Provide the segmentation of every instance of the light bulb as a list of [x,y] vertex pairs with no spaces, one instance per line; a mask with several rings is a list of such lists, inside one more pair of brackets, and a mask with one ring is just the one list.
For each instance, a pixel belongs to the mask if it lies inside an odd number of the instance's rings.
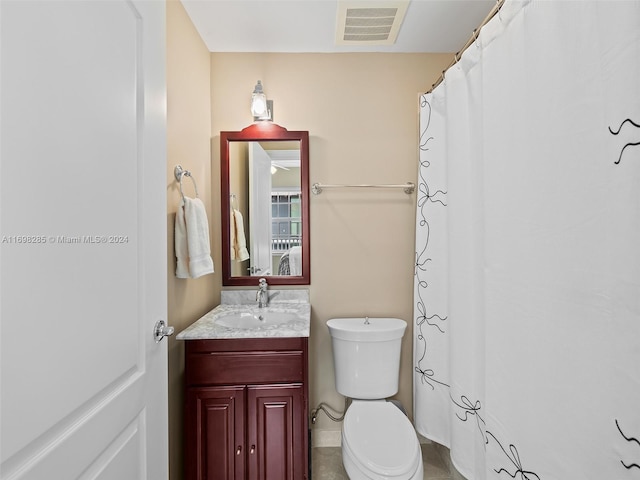
[[266,112],[266,102],[263,94],[254,94],[252,102],[252,110],[253,116],[263,116]]

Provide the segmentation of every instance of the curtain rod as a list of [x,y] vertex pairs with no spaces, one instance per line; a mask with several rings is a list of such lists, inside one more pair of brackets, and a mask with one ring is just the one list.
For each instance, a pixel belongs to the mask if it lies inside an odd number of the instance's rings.
[[444,81],[445,72],[459,62],[464,51],[472,44],[476,41],[479,36],[481,28],[485,25],[497,14],[506,0],[497,0],[496,4],[477,28],[473,30],[473,32],[471,36],[459,51],[455,53],[453,61],[443,70],[441,75],[426,93],[431,93],[438,85]]

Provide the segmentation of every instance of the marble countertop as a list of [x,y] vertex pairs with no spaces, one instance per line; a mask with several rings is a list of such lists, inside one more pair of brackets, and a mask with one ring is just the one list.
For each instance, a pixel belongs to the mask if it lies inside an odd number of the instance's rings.
[[[241,291],[222,292],[222,299],[223,303],[202,317],[177,335],[178,340],[228,339],[247,338],[288,337],[309,337],[310,327],[310,307],[307,290],[285,290],[269,291],[270,299],[269,306],[262,309],[257,308],[254,291],[241,290]],[[281,312],[295,315],[296,319],[280,324],[261,325],[254,328],[238,328],[228,327],[220,324],[216,321],[230,314],[238,311],[249,311],[255,313],[263,312],[275,314]]]

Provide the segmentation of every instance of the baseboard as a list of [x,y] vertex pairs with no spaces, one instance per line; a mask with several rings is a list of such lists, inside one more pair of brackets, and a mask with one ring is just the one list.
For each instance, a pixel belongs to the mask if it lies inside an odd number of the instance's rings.
[[313,429],[312,432],[311,443],[312,441],[312,447],[341,447],[341,430],[325,430]]

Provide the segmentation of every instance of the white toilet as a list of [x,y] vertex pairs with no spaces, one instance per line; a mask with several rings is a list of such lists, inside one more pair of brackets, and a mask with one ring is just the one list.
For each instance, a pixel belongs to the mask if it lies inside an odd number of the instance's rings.
[[397,393],[398,387],[401,341],[407,322],[394,318],[335,318],[327,322],[332,340],[337,392],[353,400],[345,414],[342,432],[342,456],[345,469],[351,480],[423,480],[423,465],[419,442],[412,424],[400,408],[385,399]]

